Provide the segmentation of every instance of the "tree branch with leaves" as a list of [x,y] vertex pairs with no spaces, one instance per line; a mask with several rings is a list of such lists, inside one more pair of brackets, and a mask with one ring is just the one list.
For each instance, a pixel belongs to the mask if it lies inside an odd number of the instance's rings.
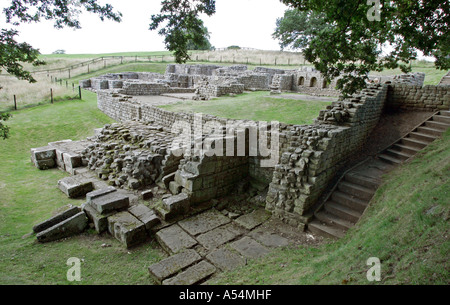
[[161,13],[151,16],[152,23],[150,25],[150,30],[161,29],[157,32],[163,36],[166,48],[174,53],[176,63],[184,63],[190,59],[188,52],[190,42],[196,45],[202,45],[207,37],[204,28],[203,22],[200,18],[200,14],[205,14],[209,17],[215,13],[215,0],[164,0],[162,3]]

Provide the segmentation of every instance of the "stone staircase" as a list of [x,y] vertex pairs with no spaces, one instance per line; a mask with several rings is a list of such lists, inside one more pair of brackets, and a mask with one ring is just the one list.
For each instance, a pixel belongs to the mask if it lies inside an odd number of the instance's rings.
[[408,134],[381,152],[377,156],[367,159],[346,172],[337,183],[326,199],[324,204],[314,213],[314,218],[308,225],[308,230],[314,233],[325,237],[334,238],[342,238],[348,230],[357,223],[364,212],[377,189],[381,183],[381,176],[407,160],[413,157],[416,153],[424,148],[445,132],[450,126],[450,111],[439,111],[432,116],[420,125],[415,128]]

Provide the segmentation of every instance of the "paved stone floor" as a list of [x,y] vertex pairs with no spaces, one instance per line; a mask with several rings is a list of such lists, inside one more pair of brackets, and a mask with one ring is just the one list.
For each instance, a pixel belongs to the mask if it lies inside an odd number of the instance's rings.
[[225,208],[221,211],[212,208],[194,216],[166,226],[156,233],[156,239],[164,250],[168,253],[169,257],[149,267],[150,274],[157,283],[165,285],[183,284],[188,285],[203,283],[221,272],[233,270],[247,264],[248,260],[261,258],[267,255],[275,248],[289,246],[293,247],[303,244],[311,245],[320,243],[322,239],[289,226],[274,218],[263,208],[257,208],[252,211],[235,218],[233,213],[229,213]]

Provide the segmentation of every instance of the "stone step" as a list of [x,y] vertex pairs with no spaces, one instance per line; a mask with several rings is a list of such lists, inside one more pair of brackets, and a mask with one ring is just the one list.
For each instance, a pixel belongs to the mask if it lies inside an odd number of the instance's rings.
[[117,192],[113,192],[90,200],[90,204],[101,214],[103,214],[128,208],[130,203],[129,197],[123,194]]
[[449,126],[448,124],[436,121],[427,121],[426,123],[425,121],[425,126],[428,127],[439,130],[442,132],[449,128]]
[[412,132],[408,135],[412,138],[421,141],[429,143],[433,142],[437,137],[435,135],[431,135],[418,132]]
[[332,213],[346,220],[351,222],[356,223],[358,222],[362,214],[359,212],[346,206],[337,203],[332,201],[329,201],[325,203],[324,208],[327,212]]
[[140,205],[136,205],[129,208],[128,211],[130,213],[140,221],[143,223],[147,231],[149,231],[161,222],[161,221],[155,213],[151,209],[146,206],[142,204],[138,204]]
[[332,195],[332,199],[333,201],[348,207],[354,210],[358,211],[362,213],[367,207],[368,203],[365,201],[345,193],[338,191],[334,191]]
[[[401,144],[407,146],[412,147],[416,149],[420,150],[427,146],[428,144],[428,143],[411,138],[406,137],[401,139],[398,144]],[[420,126],[419,130],[421,128]]]
[[450,111],[442,110],[439,112],[439,115],[446,116],[446,117],[450,117]]
[[408,159],[414,155],[408,153],[402,152],[392,149],[387,149],[387,150],[383,152],[388,155],[393,157],[394,158],[399,159],[404,161]]
[[94,190],[94,186],[92,181],[88,179],[79,178],[79,176],[69,176],[71,177],[66,177],[58,181],[58,188],[65,194],[70,198],[78,198],[84,196],[88,193]]
[[186,268],[198,262],[202,259],[200,255],[194,250],[189,249],[177,254],[173,255],[156,263],[152,265],[148,268],[150,275],[158,284],[162,284],[163,281],[169,278],[174,276],[181,271]]
[[177,223],[173,225],[166,228],[162,229],[156,233],[156,239],[163,249],[171,255],[176,254],[185,250],[185,249],[189,249],[197,245],[199,243],[182,229]]
[[314,220],[308,224],[308,230],[320,236],[321,236],[334,239],[341,238],[347,233],[343,230],[332,226],[322,224],[319,220],[316,219]]
[[338,216],[333,214],[326,211],[321,211],[317,213],[315,213],[315,215],[316,219],[320,221],[321,223],[336,227],[345,231],[352,227],[355,224],[343,219]]
[[419,150],[419,149],[409,146],[400,144],[394,144],[391,149],[406,153],[411,155],[415,155]]
[[363,200],[369,200],[373,197],[374,191],[373,189],[370,189],[360,185],[355,184],[345,181],[341,181],[338,185],[338,189],[343,192],[348,194],[359,198]]
[[445,131],[441,129],[437,129],[433,127],[427,126],[421,126],[417,128],[417,131],[434,136],[438,136],[438,137]]
[[217,269],[211,264],[203,260],[182,272],[171,278],[167,279],[162,282],[162,285],[193,285],[205,280],[215,273]]
[[379,157],[378,158],[382,159],[382,160],[391,164],[399,165],[402,164],[402,159],[401,159],[394,157],[391,156],[387,154],[381,154],[377,156]]
[[109,217],[108,218],[108,232],[128,248],[139,245],[147,239],[147,231],[146,233],[145,225],[130,213],[126,211],[120,212]]
[[380,181],[379,180],[374,178],[361,175],[353,172],[350,172],[345,175],[345,181],[346,181],[359,185],[363,186],[370,189],[375,190],[380,185]]
[[433,120],[437,122],[441,122],[443,123],[450,124],[450,116],[447,116],[438,114],[433,116]]

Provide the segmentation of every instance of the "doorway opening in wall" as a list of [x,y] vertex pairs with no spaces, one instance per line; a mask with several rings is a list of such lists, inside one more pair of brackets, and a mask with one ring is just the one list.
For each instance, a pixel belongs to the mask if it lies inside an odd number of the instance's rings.
[[324,78],[322,88],[325,89],[329,88],[329,84],[327,80],[325,79]]
[[310,87],[316,87],[317,85],[317,79],[316,77],[312,77],[310,81]]
[[304,86],[305,80],[305,78],[304,77],[300,77],[298,83],[299,86]]

